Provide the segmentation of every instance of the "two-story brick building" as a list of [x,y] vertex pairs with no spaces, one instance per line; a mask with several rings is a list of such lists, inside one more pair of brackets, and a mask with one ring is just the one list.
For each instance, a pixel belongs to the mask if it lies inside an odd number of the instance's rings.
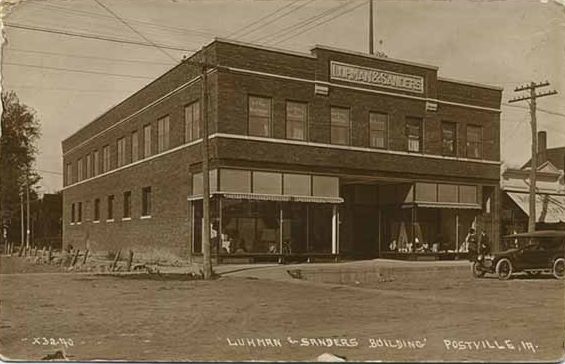
[[[426,250],[456,251],[472,223],[498,237],[500,154],[499,141],[501,88],[441,78],[437,67],[320,46],[314,47],[309,55],[216,38],[190,59],[205,59],[216,66],[208,70],[208,112],[210,151],[213,252],[219,256],[252,256],[257,258],[279,254],[377,256],[391,250],[401,253]],[[64,243],[101,251],[131,249],[145,255],[197,257],[201,250],[202,208],[200,68],[190,62],[183,62],[63,141],[65,177],[64,198]]]

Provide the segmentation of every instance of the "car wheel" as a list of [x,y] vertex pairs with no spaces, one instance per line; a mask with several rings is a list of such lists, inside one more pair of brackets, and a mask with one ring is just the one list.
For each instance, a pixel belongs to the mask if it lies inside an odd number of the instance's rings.
[[496,265],[496,270],[495,268],[496,274],[497,274],[499,279],[504,280],[506,280],[510,278],[512,274],[513,269],[512,264],[510,260],[506,258],[501,258]]
[[481,269],[480,264],[479,262],[473,262],[472,267],[472,271],[473,277],[478,278],[482,278],[485,274],[486,273],[485,271]]
[[565,277],[565,259],[563,258],[559,258],[557,259],[556,259],[553,265],[553,269],[552,272],[554,277],[558,279],[564,279]]

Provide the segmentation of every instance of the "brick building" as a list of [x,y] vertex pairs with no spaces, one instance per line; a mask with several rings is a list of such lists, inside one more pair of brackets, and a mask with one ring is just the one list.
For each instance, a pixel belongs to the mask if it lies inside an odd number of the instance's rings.
[[[441,78],[436,67],[321,46],[314,47],[309,54],[279,50],[217,38],[191,59],[203,56],[215,66],[208,72],[213,253],[220,257],[270,257],[281,253],[306,256],[322,255],[381,256],[392,250],[397,254],[419,251],[456,251],[472,224],[498,237],[500,161],[499,139],[501,88]],[[64,244],[102,251],[130,249],[147,256],[199,257],[201,249],[202,208],[200,68],[184,61],[62,142],[65,174],[64,201]]]

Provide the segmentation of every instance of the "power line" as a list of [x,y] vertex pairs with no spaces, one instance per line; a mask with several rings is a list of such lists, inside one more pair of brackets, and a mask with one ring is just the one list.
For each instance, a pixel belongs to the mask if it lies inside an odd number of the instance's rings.
[[53,171],[38,169],[37,169],[35,170],[42,173],[55,174],[53,175],[58,175],[62,176],[63,174],[64,173]]
[[163,49],[164,48],[159,47],[152,41],[128,23],[123,19],[116,13],[109,8],[109,7],[105,5],[99,0],[94,0],[97,4],[109,13],[119,21],[147,42],[152,45],[162,53],[166,56],[174,61],[176,61],[176,59]]
[[298,34],[292,35],[276,42],[272,45],[276,45],[283,42],[287,40],[303,34],[314,28],[324,24],[337,18],[353,11],[360,7],[365,5],[365,3],[363,2],[354,7],[349,9],[334,16],[324,21],[307,28],[300,33]]
[[[291,9],[291,10],[276,17],[270,20],[269,23],[270,24],[290,14],[316,0],[309,0],[304,3],[296,7]],[[246,32],[245,33],[240,35],[239,37],[244,37],[244,36],[254,32],[266,26],[263,24],[256,28]],[[293,4],[297,2],[299,1],[297,0],[292,3]]]
[[[292,33],[294,31],[306,26],[319,19],[325,17],[334,13],[340,9],[347,6],[350,3],[346,3],[342,4],[339,4],[336,6],[326,10],[320,14],[310,17],[291,25],[284,28],[276,32],[254,39],[253,41],[267,43],[271,41],[264,41],[270,38],[274,38],[288,34]],[[270,40],[273,41],[274,39]]]
[[131,78],[140,79],[147,79],[154,80],[154,77],[140,76],[136,75],[122,74],[103,72],[96,71],[82,70],[65,68],[45,66],[25,64],[9,62],[4,62],[3,65],[8,65],[24,67],[61,71],[81,73],[101,75],[110,76]]
[[[542,112],[554,115],[559,116],[565,117],[565,114],[563,113],[558,112],[540,108],[538,106],[537,110]],[[522,109],[529,110],[529,107],[517,105],[507,104],[509,103],[503,103],[502,107],[503,106],[517,108]]]
[[153,47],[157,46],[161,48],[185,52],[189,52],[193,53],[197,52],[196,50],[177,47],[173,46],[158,44],[150,44],[142,42],[130,40],[115,38],[93,34],[74,32],[66,30],[50,29],[51,28],[37,27],[28,25],[24,25],[13,23],[5,23],[4,25],[8,27],[27,30],[34,31],[50,33],[68,36],[90,39],[114,42],[116,43],[136,45],[140,46]]
[[54,87],[43,87],[35,85],[5,85],[5,88],[10,89],[23,89],[46,90],[61,91],[65,91],[93,93],[105,93],[114,92],[118,93],[131,92],[135,92],[138,90],[131,90],[110,88],[106,89],[84,89],[76,88]]
[[[129,21],[150,26],[167,30],[170,30],[188,34],[190,34],[206,38],[213,37],[217,34],[213,33],[204,31],[171,26],[160,24],[151,23],[151,22],[128,18],[122,18]],[[81,10],[73,9],[68,8],[45,3],[41,3],[40,6],[47,7],[60,10],[64,12],[69,12],[69,13],[92,17],[106,18],[107,19],[112,18],[112,16]]]
[[145,64],[161,65],[165,65],[169,66],[174,64],[173,63],[167,62],[159,62],[138,60],[128,59],[122,59],[102,57],[92,56],[86,56],[74,54],[54,52],[44,51],[32,50],[13,48],[6,48],[5,51],[10,51],[28,53],[41,54],[59,56],[77,58],[93,60],[100,60],[116,62],[140,63]]
[[300,0],[296,0],[296,1],[287,4],[283,6],[278,8],[272,12],[271,12],[260,18],[248,24],[247,25],[236,30],[227,35],[228,38],[233,36],[238,33],[249,28],[258,23],[274,15],[280,11],[281,11],[299,1]]

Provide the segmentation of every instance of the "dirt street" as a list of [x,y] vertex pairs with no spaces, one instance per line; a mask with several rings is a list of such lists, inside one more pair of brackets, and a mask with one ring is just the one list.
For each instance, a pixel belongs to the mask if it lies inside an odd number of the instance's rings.
[[547,278],[530,279],[518,278],[508,281],[492,279],[472,279],[468,270],[460,270],[441,272],[416,271],[399,273],[388,281],[348,285],[325,284],[300,280],[280,281],[239,277],[225,277],[212,282],[199,281],[122,278],[69,273],[0,274],[0,351],[4,358],[34,360],[63,349],[71,360],[109,359],[152,360],[312,360],[326,351],[352,360],[444,360],[503,361],[518,360],[555,361],[564,356],[565,323],[565,282]]

